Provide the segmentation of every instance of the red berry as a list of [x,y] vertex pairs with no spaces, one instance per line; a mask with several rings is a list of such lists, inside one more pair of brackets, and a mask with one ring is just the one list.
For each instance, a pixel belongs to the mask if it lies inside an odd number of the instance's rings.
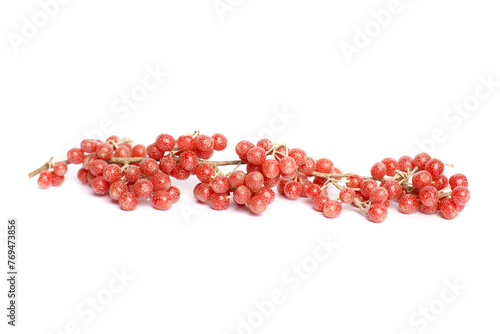
[[195,141],[192,136],[188,135],[182,135],[178,138],[177,142],[178,148],[179,146],[180,151],[184,151],[193,150],[195,149]]
[[384,188],[379,186],[379,187],[374,188],[370,193],[370,199],[373,205],[374,204],[381,204],[385,203],[388,199],[388,191]]
[[382,205],[372,205],[368,210],[368,216],[369,220],[375,223],[380,223],[384,221],[387,217],[388,213],[386,207]]
[[227,139],[223,134],[217,133],[213,135],[212,134],[212,138],[214,143],[213,147],[215,149],[213,150],[220,151],[224,150],[227,146]]
[[158,135],[155,142],[155,146],[156,146],[158,150],[165,152],[170,151],[175,147],[176,141],[174,137],[169,134],[162,134]]
[[155,192],[152,197],[152,201],[153,205],[154,208],[160,210],[166,210],[170,209],[173,203],[173,199],[171,198],[170,193],[166,190],[162,190]]
[[290,181],[288,182],[287,182],[284,188],[284,193],[287,198],[291,199],[295,199],[300,196],[300,195],[302,191],[302,186],[299,182],[295,181]]
[[444,164],[441,160],[433,158],[428,161],[425,166],[425,170],[429,172],[432,176],[434,178],[436,178],[443,173],[444,169]]
[[252,197],[252,193],[250,189],[244,185],[239,185],[234,192],[233,197],[234,202],[241,205],[247,203],[250,199]]
[[463,186],[468,187],[468,182],[467,177],[463,174],[456,174],[452,176],[451,176],[449,180],[449,184],[451,187],[453,189],[458,186]]
[[53,174],[50,172],[46,170],[42,171],[41,171],[38,178],[38,183],[40,187],[45,188],[49,187],[50,186],[52,182]]
[[363,180],[361,183],[360,188],[361,194],[366,197],[370,197],[370,194],[373,189],[375,189],[378,185],[376,181],[372,180]]
[[99,195],[102,195],[108,192],[110,185],[102,176],[96,176],[91,183],[91,185],[95,193]]
[[86,155],[83,160],[82,163],[82,167],[87,170],[91,169],[90,168],[90,164],[93,160],[98,159],[94,156],[96,155]]
[[66,162],[61,161],[54,164],[53,170],[54,174],[58,175],[59,176],[63,176],[66,174],[67,170],[67,166]]
[[182,168],[188,171],[193,171],[191,170],[197,169],[196,168],[198,164],[198,156],[193,152],[195,151],[184,151],[186,152],[182,152],[179,158],[179,163]]
[[152,145],[147,146],[146,151],[147,149],[147,155],[151,158],[155,160],[157,160],[161,159],[164,155],[165,152],[157,148],[158,147],[154,144],[150,144]]
[[97,146],[97,141],[96,141],[92,139],[85,139],[81,141],[80,148],[86,153],[95,153]]
[[211,185],[214,192],[219,193],[226,193],[230,188],[230,183],[228,177],[227,177],[223,175],[217,175],[212,181]]
[[156,192],[162,190],[167,190],[169,189],[171,185],[171,181],[169,175],[162,172],[163,171],[159,171],[152,176],[151,175],[150,181],[152,182],[153,186],[153,191]]
[[214,153],[214,149],[213,148],[206,151],[202,151],[197,148],[195,148],[194,152],[195,152],[198,157],[198,158],[208,160],[206,159],[210,159],[213,155]]
[[316,164],[315,171],[321,173],[325,173],[329,174],[332,173],[334,165],[332,161],[329,159],[323,158],[316,160]]
[[232,172],[229,176],[229,181],[231,188],[235,189],[244,184],[245,182],[246,173],[240,170],[239,170]]
[[269,187],[265,186],[261,188],[255,193],[255,196],[260,196],[263,200],[266,205],[268,205],[270,204],[274,201],[275,197],[275,192]]
[[190,172],[184,169],[177,164],[173,171],[171,172],[171,176],[179,180],[185,180],[189,178],[190,174]]
[[299,148],[294,148],[289,150],[289,156],[293,158],[295,161],[297,166],[303,165],[306,161],[307,155],[305,151]]
[[400,168],[398,161],[392,158],[384,158],[382,161],[382,162],[386,167],[386,175],[391,177],[395,176],[396,172],[396,170],[399,170]]
[[119,137],[115,135],[112,135],[108,137],[105,142],[113,142],[115,143],[119,141]]
[[137,181],[134,185],[134,193],[140,198],[149,198],[151,195],[153,191],[153,185],[151,181],[147,179],[143,178]]
[[441,200],[439,204],[439,208],[441,211],[442,216],[447,219],[452,219],[456,217],[460,211],[458,207],[451,198],[445,198]]
[[144,145],[140,144],[136,145],[132,148],[132,157],[146,157],[147,153],[146,147]]
[[383,186],[386,189],[388,193],[388,200],[397,199],[402,195],[402,188],[398,181],[392,180],[387,181]]
[[277,177],[280,173],[280,169],[279,164],[276,160],[272,159],[268,159],[263,162],[262,167],[262,172],[265,177],[269,178],[273,178]]
[[96,157],[103,160],[107,160],[111,158],[113,154],[113,146],[110,144],[106,142],[102,142],[97,145],[96,152]]
[[425,186],[420,190],[419,197],[422,204],[426,206],[433,206],[439,202],[439,195],[438,191],[435,187],[431,186]]
[[115,150],[114,155],[116,157],[131,157],[132,155],[132,153],[129,147],[124,145],[121,145]]
[[126,170],[125,173],[125,177],[129,183],[134,183],[139,179],[141,175],[140,168],[137,166],[133,165],[129,165]]
[[411,156],[404,155],[398,160],[399,168],[401,171],[406,172],[411,171],[414,169],[413,158],[409,157]]
[[432,215],[432,214],[436,213],[436,212],[438,208],[438,203],[436,203],[432,205],[428,206],[423,204],[424,203],[420,203],[419,207],[419,211],[423,213],[428,215]]
[[270,178],[264,177],[264,185],[268,187],[272,188],[278,185],[281,179],[281,178],[278,174],[278,176],[274,178]]
[[118,180],[112,183],[111,184],[109,190],[110,197],[115,200],[119,200],[121,196],[123,193],[128,191],[128,188],[126,182],[122,180]]
[[363,181],[363,180],[360,175],[354,174],[352,174],[347,177],[348,182],[349,181],[347,184],[347,186],[351,188],[360,188],[361,184]]
[[126,191],[127,192],[123,192],[119,199],[119,204],[121,209],[127,211],[131,211],[135,209],[138,204],[138,199],[136,195],[134,193]]
[[346,187],[340,191],[339,197],[342,202],[347,204],[351,203],[355,200],[356,196],[356,192],[352,188]]
[[247,154],[250,149],[255,146],[251,142],[244,140],[238,143],[235,148],[236,152],[240,159],[244,161],[245,162],[247,162]]
[[103,174],[104,170],[108,165],[109,164],[105,161],[97,158],[93,160],[92,161],[89,166],[89,171],[95,176],[100,176]]
[[162,157],[159,162],[160,164],[159,168],[164,172],[168,174],[172,172],[176,165],[176,161],[175,160],[172,156],[168,155],[169,156]]
[[67,154],[67,159],[69,163],[74,164],[78,164],[82,163],[85,156],[85,154],[83,150],[79,148],[73,148],[69,150]]
[[312,184],[310,184],[308,185],[305,191],[307,197],[314,199],[317,196],[322,193],[322,191],[319,185],[310,183]]
[[424,188],[426,186],[431,185],[432,181],[432,176],[429,172],[425,171],[420,171],[412,176],[412,184],[415,188],[420,189]]
[[209,201],[211,196],[214,192],[212,188],[209,184],[205,183],[199,183],[195,188],[194,194],[197,199],[202,202],[205,203]]
[[250,210],[254,213],[259,214],[266,210],[265,198],[264,200],[261,196],[253,196],[248,202],[248,206]]
[[341,214],[342,210],[342,205],[336,200],[329,200],[324,204],[323,209],[323,211],[324,215],[328,218],[336,218]]
[[431,156],[428,154],[424,152],[417,154],[413,160],[413,165],[417,167],[421,170],[424,170],[426,165],[429,160],[431,160]]
[[374,164],[371,169],[371,174],[374,179],[382,179],[386,174],[387,170],[386,165],[382,162],[378,162]]
[[172,199],[175,204],[180,198],[180,191],[177,187],[173,186],[172,186],[166,191],[168,191]]
[[112,183],[118,180],[122,177],[122,174],[121,167],[116,164],[108,164],[104,169],[102,173],[102,175],[106,181]]
[[199,134],[195,139],[195,146],[198,150],[203,151],[208,151],[213,150],[214,146],[214,142],[212,138],[210,136],[203,134]]
[[463,186],[456,186],[452,191],[452,199],[455,204],[460,205],[465,205],[470,199],[470,192],[467,187]]
[[297,165],[294,159],[290,157],[283,157],[279,162],[279,167],[282,175],[292,174],[292,173],[296,172]]
[[441,190],[447,187],[449,184],[448,178],[443,174],[442,174],[435,178],[434,177],[435,182],[435,186],[437,190]]
[[409,194],[404,194],[399,200],[399,207],[401,212],[406,214],[410,214],[418,210],[419,204],[419,200],[415,195]]
[[213,210],[224,210],[228,208],[230,202],[228,198],[226,193],[215,193],[211,195],[210,200],[210,204]]
[[195,174],[200,181],[204,183],[209,183],[211,180],[215,175],[215,171],[212,166],[209,165],[209,164],[203,163],[197,166],[195,170]]
[[270,139],[264,138],[265,139],[261,139],[257,142],[256,146],[261,147],[267,152],[271,147],[270,143],[271,144],[272,143]]
[[264,177],[261,172],[253,171],[255,172],[248,173],[245,178],[245,184],[251,191],[255,192],[260,189],[263,185],[264,181]]
[[89,182],[88,179],[88,175],[86,174],[90,174],[89,171],[83,168],[82,168],[78,171],[77,176],[78,180],[79,179],[82,184],[87,184]]
[[247,160],[249,164],[258,165],[262,165],[266,160],[266,152],[263,148],[256,146],[248,150],[247,155]]
[[309,176],[312,175],[316,167],[316,162],[313,158],[309,157],[306,157],[304,164],[300,165],[299,168],[300,171]]
[[156,160],[152,158],[146,158],[139,164],[140,172],[146,176],[151,176],[156,173],[159,169],[159,166]]
[[327,194],[320,194],[316,196],[315,196],[313,200],[313,208],[317,211],[323,212],[324,207],[325,203],[329,201],[330,200]]

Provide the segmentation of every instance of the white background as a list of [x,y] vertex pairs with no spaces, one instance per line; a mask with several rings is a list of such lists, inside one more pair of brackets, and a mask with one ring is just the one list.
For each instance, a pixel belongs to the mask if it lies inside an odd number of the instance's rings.
[[[2,147],[1,262],[4,273],[6,218],[19,218],[19,327],[6,331],[6,280],[1,279],[2,333],[324,333],[493,333],[499,331],[500,296],[498,263],[500,230],[494,189],[499,137],[500,78],[499,9],[495,1],[400,1],[399,12],[348,60],[341,50],[342,43],[354,44],[358,29],[375,28],[372,13],[387,9],[390,1],[221,1],[232,8],[221,16],[210,1],[68,1],[46,24],[16,48],[11,41],[42,9],[36,0],[1,2],[0,13],[2,40],[0,44],[1,132]],[[235,158],[234,147],[239,140],[258,137],[273,127],[273,140],[305,149],[310,156],[331,158],[342,171],[368,174],[371,165],[385,157],[414,154],[436,129],[441,129],[441,143],[427,144],[426,151],[456,167],[445,169],[448,176],[460,172],[468,176],[473,199],[455,221],[421,214],[402,215],[394,202],[384,224],[371,224],[349,205],[337,220],[326,219],[304,198],[292,202],[280,197],[259,217],[234,207],[219,213],[195,201],[191,191],[197,180],[173,181],[183,192],[180,202],[167,212],[156,211],[146,201],[133,212],[124,212],[107,197],[98,197],[76,179],[77,168],[71,168],[62,187],[43,190],[26,175],[53,156],[64,160],[67,149],[77,146],[87,133],[98,136],[103,121],[113,128],[102,135],[128,136],[138,143],[150,144],[162,131],[176,136],[197,130],[210,134],[221,131],[230,139],[228,149],[213,158]],[[295,291],[284,279],[293,264],[306,263],[318,245],[317,238],[336,240],[340,245]],[[129,113],[116,113],[112,104],[141,84],[149,68],[157,68],[170,74]],[[115,270],[133,277],[92,320],[76,310],[90,298],[104,295]],[[286,299],[256,328],[238,329],[240,317],[246,320],[256,309],[254,302],[269,299],[274,288],[286,293]],[[446,111],[473,98],[482,78],[490,78],[498,84],[466,117]],[[448,281],[460,284],[463,289],[452,303],[439,302]],[[441,314],[424,321],[415,312],[445,304]],[[274,117],[286,111],[290,116],[285,122]]]

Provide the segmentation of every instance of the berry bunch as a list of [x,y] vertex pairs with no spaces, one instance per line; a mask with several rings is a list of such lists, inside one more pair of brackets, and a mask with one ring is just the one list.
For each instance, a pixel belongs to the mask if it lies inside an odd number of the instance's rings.
[[[76,176],[84,184],[89,184],[97,195],[107,194],[126,211],[134,210],[142,198],[150,201],[155,209],[168,210],[180,197],[180,190],[171,184],[171,177],[182,181],[194,174],[200,181],[192,191],[200,202],[207,203],[215,210],[223,210],[229,207],[231,200],[257,214],[261,213],[276,199],[275,188],[279,194],[291,200],[301,197],[310,198],[313,209],[322,212],[327,218],[336,218],[342,213],[342,204],[353,204],[371,221],[378,223],[386,219],[391,200],[397,201],[401,212],[408,214],[418,210],[426,214],[433,214],[439,210],[444,218],[454,219],[470,199],[467,178],[462,174],[455,174],[449,179],[443,174],[445,165],[442,161],[431,157],[426,153],[421,153],[414,157],[404,156],[398,160],[386,158],[371,167],[371,177],[350,173],[343,174],[328,158],[312,159],[302,148],[289,148],[284,144],[273,143],[268,139],[261,139],[255,144],[244,140],[237,143],[235,150],[240,159],[229,161],[210,161],[215,151],[223,151],[227,146],[227,139],[223,134],[206,135],[197,131],[193,134],[181,135],[176,139],[168,134],[160,134],[154,143],[147,146],[133,143],[130,139],[111,136],[105,141],[84,138],[79,148],[72,148],[68,152],[66,161],[55,162],[53,158],[41,167],[30,173],[30,177],[39,174],[38,182],[41,187],[58,186],[63,183],[68,163],[83,165]],[[327,192],[330,185],[338,189],[338,196],[335,200]],[[225,173],[218,167],[227,165],[236,165],[231,172]],[[241,165],[246,165],[245,170],[239,169]]]

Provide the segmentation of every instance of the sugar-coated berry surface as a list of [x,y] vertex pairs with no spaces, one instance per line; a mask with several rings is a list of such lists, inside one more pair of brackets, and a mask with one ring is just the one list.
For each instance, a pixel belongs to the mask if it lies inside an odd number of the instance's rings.
[[213,193],[210,198],[210,204],[213,210],[223,210],[227,209],[230,203],[227,193]]
[[417,167],[418,167],[419,170],[424,170],[426,165],[429,160],[431,160],[431,156],[428,154],[424,152],[423,152],[416,155],[413,160],[413,165]]
[[399,200],[399,208],[402,213],[409,214],[413,213],[417,211],[419,206],[419,200],[415,195],[409,194],[404,194]]
[[452,199],[455,204],[460,205],[465,205],[470,199],[470,192],[468,188],[464,186],[455,186],[457,187],[453,188],[452,195]]
[[381,179],[386,175],[387,171],[386,165],[385,164],[381,162],[378,162],[374,164],[371,169],[371,174],[374,179]]
[[419,194],[419,198],[422,204],[426,206],[434,206],[438,203],[439,199],[439,195],[438,191],[435,187],[428,185],[430,186],[426,186],[421,189]]
[[128,191],[123,193],[122,194],[119,199],[119,204],[121,209],[126,211],[130,211],[134,210],[137,206],[138,204],[138,200],[137,196],[133,193]]
[[72,164],[78,164],[82,163],[85,156],[85,155],[84,151],[80,148],[73,148],[69,150],[67,154],[67,160]]
[[397,160],[387,157],[389,158],[384,158],[382,161],[386,168],[386,175],[392,177],[396,175],[396,170],[399,170],[400,168],[399,163]]
[[167,190],[161,190],[156,192],[155,192],[152,197],[152,201],[153,205],[154,208],[160,210],[166,210],[170,209],[173,203],[173,200],[170,194]]
[[341,214],[342,210],[342,206],[338,201],[334,200],[330,200],[326,201],[323,207],[323,211],[324,215],[328,218],[336,218]]
[[54,164],[53,171],[56,175],[60,176],[64,176],[67,172],[67,166],[66,162],[61,161]]
[[118,180],[110,184],[109,193],[110,197],[115,200],[119,200],[120,196],[125,192],[129,190],[128,189],[126,182],[122,180]]
[[155,143],[155,145],[158,149],[159,150],[164,152],[171,151],[174,147],[176,143],[176,141],[174,137],[169,134],[161,134],[157,136]]
[[46,188],[50,186],[52,182],[52,175],[50,171],[44,170],[39,174],[38,181],[38,185],[43,188]]
[[254,196],[248,201],[248,206],[251,212],[256,213],[254,214],[259,214],[265,211],[265,210],[267,206],[265,202],[265,199],[261,196],[256,196],[258,195]]
[[382,205],[373,205],[369,208],[368,212],[368,216],[369,220],[375,223],[380,223],[384,221],[387,217],[388,213],[386,207]]

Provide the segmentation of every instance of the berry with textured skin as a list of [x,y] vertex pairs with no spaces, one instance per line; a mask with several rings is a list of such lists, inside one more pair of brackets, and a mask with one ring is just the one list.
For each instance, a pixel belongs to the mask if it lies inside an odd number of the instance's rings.
[[215,171],[211,165],[204,163],[203,164],[199,164],[195,171],[195,174],[200,181],[204,183],[209,183],[211,179],[215,176]]
[[121,180],[118,180],[110,184],[109,190],[109,194],[111,198],[118,201],[123,193],[128,191],[128,187],[125,181]]
[[332,173],[334,166],[333,162],[329,159],[323,158],[321,158],[316,161],[315,171],[321,173],[328,173],[326,174]]
[[67,154],[67,159],[69,163],[74,164],[78,164],[82,163],[85,156],[85,154],[83,150],[79,148],[73,148],[69,150]]
[[426,167],[427,162],[431,160],[431,156],[428,154],[424,152],[417,154],[413,160],[413,165],[419,168],[419,170],[425,170],[425,165]]
[[279,164],[275,159],[266,159],[262,165],[262,172],[265,177],[269,178],[273,178],[277,177],[280,173],[280,169]]
[[95,193],[99,195],[102,195],[108,192],[110,185],[102,176],[96,176],[91,183],[91,185]]
[[213,150],[214,144],[213,138],[209,136],[204,134],[199,134],[195,139],[195,148],[201,151],[208,151]]
[[452,191],[452,199],[455,204],[460,205],[465,205],[470,199],[470,192],[467,187],[463,186],[456,186]]
[[431,185],[432,181],[432,176],[429,172],[425,171],[420,171],[412,176],[412,185],[417,189],[421,189],[425,187],[426,186]]
[[66,174],[67,170],[67,166],[66,162],[61,161],[54,164],[53,170],[54,174],[58,175],[59,176],[63,176]]
[[112,183],[118,180],[122,177],[122,174],[121,167],[116,164],[108,164],[104,169],[102,173],[102,175],[106,181]]
[[382,186],[387,190],[388,194],[388,200],[398,199],[402,194],[402,188],[398,181],[392,180],[389,181],[385,182],[386,183]]
[[96,157],[103,160],[107,160],[111,158],[113,154],[113,146],[107,142],[102,142],[97,145],[96,152]]
[[316,162],[313,158],[309,157],[306,157],[304,164],[300,165],[299,168],[300,171],[308,176],[311,176],[314,171],[316,167]]
[[468,182],[467,177],[463,174],[454,174],[454,175],[450,177],[449,182],[450,187],[453,189],[458,186],[463,186],[468,187]]
[[87,184],[89,183],[88,179],[88,175],[86,175],[91,173],[86,169],[82,168],[78,171],[77,176],[78,180],[79,179],[82,184]]
[[177,187],[173,186],[172,186],[166,191],[168,191],[170,195],[174,202],[175,204],[180,198],[180,191]]
[[406,172],[411,171],[414,169],[413,158],[407,155],[404,155],[398,160],[399,168],[401,171]]
[[230,183],[228,177],[227,177],[223,175],[217,175],[212,181],[211,185],[214,192],[219,193],[226,193],[230,188]]
[[255,194],[255,196],[260,196],[263,200],[266,205],[267,205],[271,204],[274,200],[276,195],[275,194],[275,193],[270,187],[264,186],[258,190]]
[[125,173],[125,177],[127,181],[131,183],[135,183],[140,177],[141,175],[140,168],[137,166],[133,165],[129,165],[126,170]]
[[263,148],[266,152],[271,148],[271,145],[269,145],[273,142],[269,139],[265,138],[261,139],[256,143],[256,146]]
[[329,201],[330,200],[328,196],[328,195],[322,193],[314,197],[313,202],[313,208],[317,211],[323,212],[324,207],[325,203]]
[[185,180],[189,178],[190,174],[190,172],[184,169],[179,165],[177,164],[174,169],[171,173],[171,176],[179,180]]
[[435,178],[434,177],[435,182],[435,186],[437,190],[441,190],[447,187],[449,184],[448,178],[443,174],[442,174]]
[[418,210],[419,204],[419,200],[415,195],[409,194],[404,194],[399,200],[399,207],[401,212],[406,214],[410,214],[415,212]]
[[373,205],[374,204],[381,204],[385,203],[388,199],[388,191],[384,188],[379,186],[379,187],[374,188],[370,193],[370,199]]
[[295,161],[297,166],[303,165],[306,161],[307,155],[305,151],[299,148],[294,148],[289,150],[289,156],[293,158]]
[[360,175],[354,174],[352,174],[347,177],[348,182],[349,181],[347,184],[347,186],[351,188],[360,188],[361,184],[363,181],[363,180]]
[[247,160],[249,164],[258,165],[262,165],[266,160],[266,152],[263,148],[256,146],[248,150],[247,155]]
[[355,200],[356,196],[356,192],[352,188],[346,187],[340,191],[339,196],[340,200],[344,203],[349,204],[353,202]]
[[137,181],[134,185],[134,193],[140,198],[149,198],[151,195],[153,191],[153,185],[151,181],[147,179],[143,178]]
[[244,184],[245,183],[246,173],[240,170],[236,170],[229,175],[229,181],[231,188],[235,189]]
[[86,153],[95,153],[95,152],[97,148],[97,141],[92,139],[85,139],[81,141],[80,148]]
[[199,159],[205,159],[205,160],[209,159],[213,156],[214,152],[214,150],[213,148],[206,151],[199,150],[198,148],[195,148],[194,152],[195,152]]
[[255,192],[260,189],[263,185],[264,181],[264,177],[261,172],[255,171],[254,172],[248,173],[245,178],[245,184],[251,191]]
[[378,185],[376,181],[372,180],[363,180],[361,183],[360,188],[361,194],[364,196],[369,198],[370,196],[371,191],[377,187]]
[[371,174],[374,179],[381,179],[386,175],[387,169],[385,164],[381,162],[378,162],[374,164],[371,169]]
[[176,141],[174,137],[169,134],[161,134],[157,136],[155,143],[155,145],[158,149],[159,150],[164,152],[171,151],[174,147],[176,143]]
[[291,199],[295,199],[299,197],[302,191],[302,186],[299,182],[295,181],[291,181],[287,182],[284,188],[284,193],[287,198]]
[[123,192],[119,199],[119,204],[121,209],[127,211],[131,211],[135,209],[137,207],[138,203],[138,199],[136,195],[134,193],[126,191],[127,192]]
[[152,158],[146,158],[139,164],[140,172],[146,176],[151,176],[155,174],[159,169],[159,166],[156,160]]
[[435,214],[437,211],[438,207],[438,203],[432,204],[434,205],[427,206],[422,203],[420,203],[419,206],[419,211],[425,214],[430,215]]
[[198,157],[195,153],[194,151],[183,151],[179,157],[179,165],[184,169],[188,171],[193,171],[191,170],[197,169],[196,168],[198,164]]
[[238,143],[235,148],[235,150],[238,156],[245,162],[247,162],[246,158],[247,156],[248,151],[253,147],[254,147],[254,144],[248,141],[244,140],[239,142]]
[[430,206],[432,207],[436,205],[439,201],[439,195],[438,191],[435,187],[431,186],[426,186],[420,190],[419,197],[422,204],[426,206]]
[[399,162],[392,158],[384,158],[382,161],[382,162],[386,167],[386,175],[391,177],[395,176],[396,172],[396,170],[399,170],[400,169]]
[[152,197],[152,201],[153,205],[154,208],[160,210],[166,210],[170,209],[173,203],[173,200],[167,190],[162,190],[155,192]]
[[210,204],[213,210],[224,210],[228,208],[230,202],[228,198],[226,193],[215,193],[211,195],[210,200]]
[[227,139],[223,134],[217,133],[211,136],[214,143],[213,147],[215,151],[220,151],[224,150],[227,146]]
[[115,150],[114,155],[116,157],[131,157],[132,155],[131,149],[127,146],[123,144],[121,145]]
[[211,196],[214,192],[212,188],[209,184],[205,183],[199,183],[195,188],[194,193],[196,198],[200,201],[204,203],[205,203],[209,201]]
[[451,198],[445,198],[441,200],[439,204],[439,208],[441,211],[442,216],[447,219],[452,219],[456,217],[460,211],[458,207],[453,201]]
[[146,149],[147,151],[147,155],[151,158],[155,160],[159,160],[160,159],[164,156],[165,152],[158,149],[156,145],[154,144],[150,144],[152,145],[148,145]]
[[99,159],[96,158],[90,163],[89,167],[89,171],[95,176],[102,176],[103,173],[105,168],[109,165],[108,164],[106,161]]
[[259,214],[265,211],[266,207],[265,200],[260,196],[253,196],[248,202],[248,206],[252,213]]
[[295,172],[297,167],[295,160],[293,158],[286,156],[288,157],[283,157],[279,162],[279,166],[281,174],[284,175],[291,174]]
[[50,186],[52,182],[52,180],[53,174],[49,171],[45,170],[41,172],[40,173],[38,179],[38,185],[43,188],[46,188]]
[[278,176],[274,178],[270,178],[264,177],[264,185],[272,188],[278,185],[281,179],[281,178],[278,174]]
[[425,166],[425,170],[429,172],[432,176],[434,178],[436,178],[443,173],[444,169],[444,164],[441,160],[433,158],[428,161]]
[[150,181],[152,182],[153,186],[153,191],[156,192],[162,190],[167,190],[169,189],[171,185],[171,181],[169,175],[162,172],[163,171],[159,171],[152,176],[151,175]]
[[82,163],[82,167],[87,170],[91,169],[90,168],[90,164],[93,160],[98,159],[94,156],[96,155],[86,155],[83,160]]
[[319,185],[311,183],[312,184],[307,185],[305,192],[306,196],[313,199],[317,196],[322,193],[322,191]]
[[137,144],[139,145],[135,145],[132,149],[132,157],[146,157],[147,155],[147,151],[145,146],[141,144]]
[[177,144],[181,152],[183,151],[194,150],[195,148],[195,141],[193,137],[189,135],[182,135],[178,138],[177,143]]
[[369,220],[375,223],[380,223],[384,221],[387,217],[388,213],[386,207],[382,205],[372,205],[368,210],[368,216]]
[[240,185],[234,192],[233,197],[234,202],[241,205],[247,203],[250,199],[252,197],[252,193],[250,189],[244,185]]
[[176,161],[175,160],[172,156],[168,155],[161,158],[159,162],[160,164],[159,168],[163,171],[163,172],[168,174],[172,172],[176,165]]
[[336,200],[329,200],[324,204],[323,209],[323,211],[324,215],[328,218],[336,218],[341,214],[342,210],[342,205]]
[[92,182],[96,177],[97,176],[93,175],[90,171],[87,174],[87,180],[90,185]]

